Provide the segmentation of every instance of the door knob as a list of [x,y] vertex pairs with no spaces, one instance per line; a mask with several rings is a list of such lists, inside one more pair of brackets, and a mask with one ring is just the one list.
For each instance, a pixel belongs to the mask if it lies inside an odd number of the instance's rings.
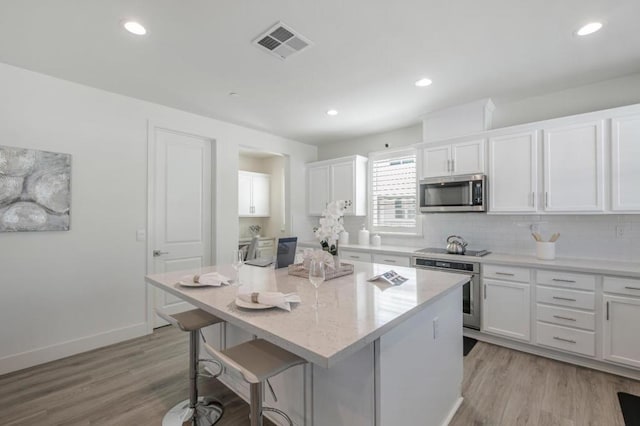
[[165,254],[169,254],[169,252],[167,252],[159,250],[153,250],[153,257],[157,257]]

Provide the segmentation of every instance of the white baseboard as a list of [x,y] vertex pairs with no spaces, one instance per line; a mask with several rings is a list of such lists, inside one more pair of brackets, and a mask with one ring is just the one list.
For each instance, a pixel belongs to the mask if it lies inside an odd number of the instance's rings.
[[456,401],[454,405],[442,424],[442,426],[448,426],[451,421],[457,412],[462,403],[464,398],[463,397],[459,397]]
[[7,356],[0,358],[0,376],[5,374],[74,355],[148,334],[147,323],[144,322],[121,328],[111,330],[94,335],[68,341]]

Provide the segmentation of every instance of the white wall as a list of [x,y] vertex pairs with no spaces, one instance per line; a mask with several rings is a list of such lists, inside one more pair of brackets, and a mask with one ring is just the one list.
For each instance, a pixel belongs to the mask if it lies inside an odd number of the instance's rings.
[[[297,194],[304,191],[305,163],[316,159],[316,148],[272,135],[50,77],[0,63],[0,144],[68,153],[72,154],[72,188],[71,231],[65,232],[0,233],[0,374],[146,333],[146,286],[143,279],[145,273],[146,244],[135,240],[136,230],[146,228],[147,168],[147,128],[149,120],[158,125],[214,139],[216,188],[215,229],[216,262],[228,261],[238,239],[237,195],[238,147],[242,145],[285,154],[290,157],[290,190]],[[302,238],[310,238],[313,224],[304,214],[304,197],[292,197],[290,213],[293,229]]]
[[385,144],[388,144],[390,149],[414,144],[422,142],[422,125],[419,123],[415,125],[387,132],[368,135],[360,137],[332,143],[326,143],[318,146],[318,160],[324,160],[353,155],[359,155],[368,156],[369,152],[381,151],[385,150]]

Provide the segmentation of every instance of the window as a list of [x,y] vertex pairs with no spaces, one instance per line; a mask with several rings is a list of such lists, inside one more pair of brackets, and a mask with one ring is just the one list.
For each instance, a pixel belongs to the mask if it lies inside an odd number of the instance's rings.
[[375,232],[380,232],[410,234],[418,234],[419,226],[417,214],[417,182],[416,151],[408,151],[396,152],[392,154],[385,153],[380,155],[372,154],[370,158],[371,186],[371,229]]

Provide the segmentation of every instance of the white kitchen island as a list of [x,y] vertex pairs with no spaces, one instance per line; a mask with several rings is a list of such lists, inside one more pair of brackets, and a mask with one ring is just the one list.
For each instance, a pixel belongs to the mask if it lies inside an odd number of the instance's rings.
[[[297,292],[303,300],[289,312],[275,308],[261,311],[238,308],[234,303],[238,286],[187,288],[177,285],[178,279],[188,273],[204,273],[216,270],[228,276],[234,276],[231,267],[227,265],[146,276],[147,282],[223,319],[228,323],[221,329],[213,325],[205,334],[209,343],[219,347],[232,346],[257,335],[308,360],[309,364],[292,368],[272,380],[279,401],[274,401],[269,391],[264,392],[265,405],[285,410],[297,425],[332,426],[383,426],[406,425],[436,426],[447,424],[461,402],[462,362],[462,285],[470,278],[466,275],[399,267],[392,268],[410,280],[399,286],[392,286],[379,282],[368,282],[366,278],[392,269],[388,265],[354,262],[355,274],[324,282],[319,289],[320,308],[314,309],[315,291],[307,279],[287,275],[287,270],[244,266],[241,271],[242,284],[256,291]],[[242,397],[247,399],[248,387],[240,377],[228,371],[220,379]]]

